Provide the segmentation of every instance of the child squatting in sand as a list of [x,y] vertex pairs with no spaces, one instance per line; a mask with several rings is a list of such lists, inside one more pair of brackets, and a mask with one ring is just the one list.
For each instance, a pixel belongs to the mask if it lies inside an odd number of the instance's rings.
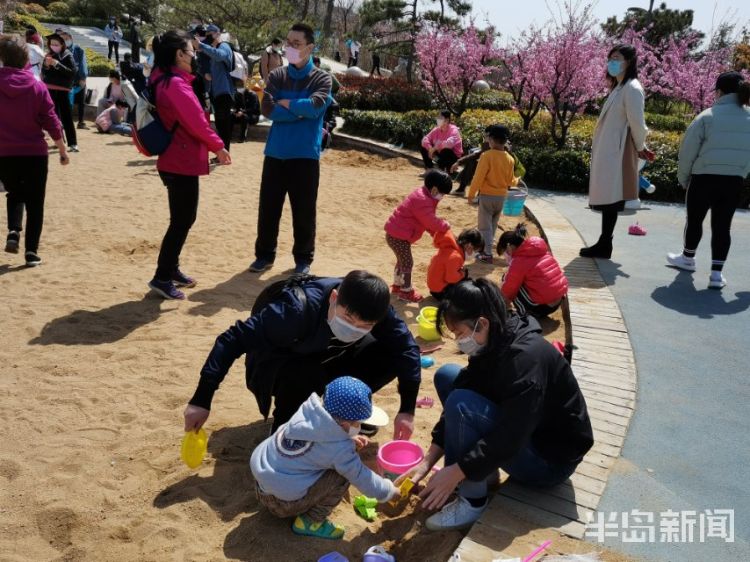
[[341,501],[352,483],[367,497],[373,497],[382,503],[400,497],[400,491],[391,481],[378,475],[364,465],[356,451],[356,442],[362,422],[372,415],[371,390],[365,383],[352,377],[339,377],[327,385],[322,402],[314,392],[285,425],[281,426],[255,449],[251,457],[250,466],[256,481],[256,490],[260,503],[278,517],[295,517],[291,529],[295,534],[331,539],[341,539],[346,531],[343,527],[329,521],[328,516]]

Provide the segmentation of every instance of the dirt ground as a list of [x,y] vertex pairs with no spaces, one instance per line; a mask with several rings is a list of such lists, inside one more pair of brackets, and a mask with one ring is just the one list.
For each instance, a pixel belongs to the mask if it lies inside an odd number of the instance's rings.
[[[246,270],[252,260],[263,144],[254,142],[232,146],[233,166],[218,168],[202,181],[199,216],[183,251],[182,268],[200,281],[183,302],[165,302],[148,293],[147,281],[151,278],[168,217],[166,194],[155,171],[155,160],[138,156],[129,139],[80,131],[80,154],[73,154],[71,166],[62,169],[52,157],[39,269],[25,269],[20,255],[0,254],[1,291],[0,414],[4,437],[0,455],[0,551],[2,560],[244,560],[311,561],[334,549],[357,561],[370,545],[385,544],[401,562],[446,560],[463,536],[459,532],[431,533],[421,530],[426,514],[413,502],[402,511],[385,510],[374,524],[356,517],[350,502],[341,503],[332,517],[347,526],[346,540],[335,543],[297,537],[289,531],[289,521],[275,519],[257,506],[248,460],[252,450],[269,432],[244,384],[242,361],[237,362],[217,394],[206,428],[210,435],[208,456],[199,470],[189,470],[179,458],[183,410],[215,337],[238,319],[244,319],[262,286],[288,275],[291,267],[291,211],[284,209],[276,267],[259,276]],[[394,258],[384,240],[383,223],[403,197],[420,184],[418,169],[404,162],[351,151],[330,151],[323,156],[318,213],[317,253],[312,273],[327,276],[342,275],[354,268],[365,268],[390,280]],[[457,230],[475,225],[476,210],[459,197],[446,197],[437,209]],[[426,236],[415,246],[415,286],[426,293],[425,269],[434,249]],[[440,408],[418,410],[414,439],[426,448]],[[376,395],[376,403],[394,416],[398,402],[395,383]],[[464,361],[450,340],[434,356],[438,364]],[[419,305],[393,302],[415,332]],[[471,273],[499,279],[504,267],[471,263]],[[560,315],[544,325],[549,338],[564,339]],[[378,442],[389,440],[389,431],[382,431],[362,454],[373,464]],[[432,382],[433,368],[424,371],[421,395],[437,398]]]

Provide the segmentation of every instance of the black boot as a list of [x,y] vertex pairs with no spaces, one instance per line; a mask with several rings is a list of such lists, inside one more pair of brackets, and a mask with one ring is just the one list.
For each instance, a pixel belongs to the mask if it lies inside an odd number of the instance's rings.
[[581,257],[610,259],[612,252],[612,238],[608,237],[600,236],[598,242],[592,246],[583,248],[578,252]]

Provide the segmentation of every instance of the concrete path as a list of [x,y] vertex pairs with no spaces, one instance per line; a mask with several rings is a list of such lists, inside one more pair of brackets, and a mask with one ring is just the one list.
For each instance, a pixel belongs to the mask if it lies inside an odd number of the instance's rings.
[[[616,535],[605,539],[605,546],[647,559],[686,562],[712,560],[750,560],[750,307],[750,212],[738,211],[733,224],[733,244],[725,270],[729,285],[721,292],[707,289],[710,266],[710,235],[707,218],[704,235],[697,257],[698,271],[692,275],[665,266],[665,253],[681,250],[684,206],[644,203],[644,210],[621,216],[616,229],[612,261],[597,260],[598,266],[619,305],[628,328],[639,374],[638,401],[622,454],[611,475],[598,509],[603,515],[637,509],[654,513],[655,541],[650,543],[622,542],[622,515],[616,515]],[[544,192],[533,193],[556,207],[590,244],[598,238],[601,216],[588,210],[585,197]],[[701,543],[700,514],[717,509],[734,509],[734,543],[708,537]],[[677,511],[679,517],[696,520],[693,543],[668,544],[660,541],[660,511]],[[637,220],[649,233],[643,237],[629,236],[626,228]],[[695,515],[679,515],[680,511],[695,511]]]
[[[91,27],[73,26],[61,24],[43,22],[46,27],[53,30],[58,29],[62,29],[71,33],[75,43],[85,48],[89,48],[106,58],[108,54],[108,40],[103,30]],[[130,52],[130,44],[124,40],[120,42],[119,51],[120,60],[122,60],[124,54]],[[124,33],[127,33],[127,28],[123,28]],[[112,61],[114,61],[114,52]]]

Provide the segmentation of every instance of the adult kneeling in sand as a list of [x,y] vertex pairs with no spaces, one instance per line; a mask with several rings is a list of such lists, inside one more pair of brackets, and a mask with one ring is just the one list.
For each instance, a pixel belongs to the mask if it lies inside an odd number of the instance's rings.
[[397,378],[401,403],[394,424],[394,439],[409,439],[412,433],[415,405],[421,379],[419,349],[407,327],[390,305],[389,287],[381,278],[364,271],[354,270],[342,278],[317,278],[309,276],[293,276],[289,280],[270,286],[257,299],[251,317],[236,324],[218,337],[202,369],[199,384],[184,413],[186,432],[201,427],[209,416],[213,396],[234,361],[246,353],[246,380],[248,388],[255,394],[261,414],[267,419],[274,397],[273,430],[287,421],[312,392],[322,393],[326,384],[339,376],[350,375],[364,382],[375,392]]
[[[444,467],[433,476],[420,494],[426,509],[442,509],[427,519],[425,525],[430,530],[459,529],[470,525],[478,519],[487,504],[487,481],[500,468],[521,483],[533,486],[552,486],[563,482],[571,475],[593,444],[593,434],[584,398],[568,363],[542,336],[538,323],[531,317],[508,316],[499,286],[486,279],[460,281],[441,303],[438,311],[437,326],[444,324],[455,336],[459,349],[470,357],[466,368],[450,364],[443,365],[435,375],[435,386],[444,410],[432,433],[432,442],[424,461],[409,474],[415,483],[423,479],[445,453]],[[455,500],[443,506],[457,486],[459,494]]]

